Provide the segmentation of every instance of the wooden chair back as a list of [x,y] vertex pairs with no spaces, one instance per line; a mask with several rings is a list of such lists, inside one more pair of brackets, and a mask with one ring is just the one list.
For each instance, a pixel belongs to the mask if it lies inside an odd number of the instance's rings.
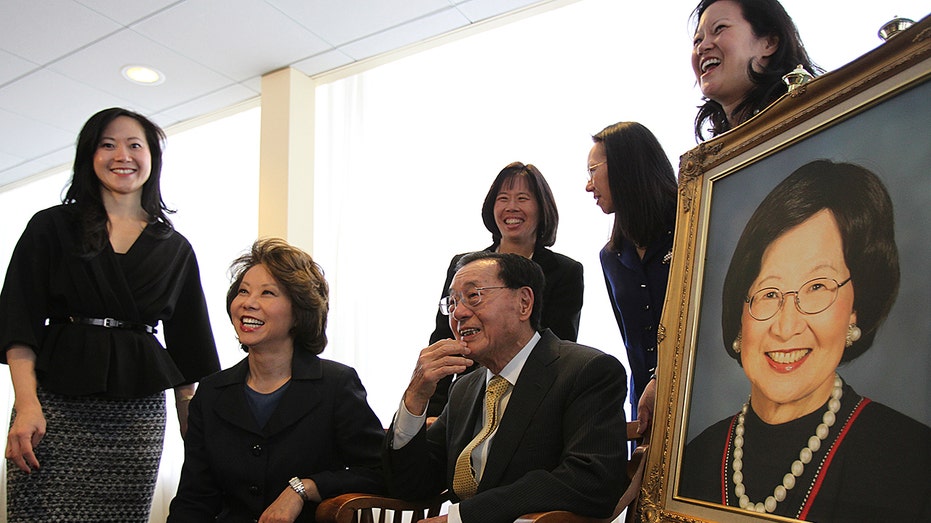
[[349,493],[325,500],[318,507],[316,511],[316,520],[320,523],[401,523],[408,520],[415,523],[429,517],[439,516],[442,504],[448,500],[448,496],[444,493],[432,499],[413,501],[405,501],[398,499],[366,494]]
[[[316,519],[318,523],[402,523],[409,514],[411,523],[439,515],[442,505],[449,499],[446,492],[434,498],[417,501],[406,501],[374,495],[350,493],[324,500],[316,509]],[[625,522],[631,523],[639,520],[637,500],[638,500],[649,445],[648,438],[642,438],[637,432],[637,421],[627,423],[627,440],[639,442],[628,464],[629,486],[620,499],[612,517],[604,519],[586,517],[563,511],[555,511],[526,514],[517,519],[514,523],[612,523],[626,510]]]

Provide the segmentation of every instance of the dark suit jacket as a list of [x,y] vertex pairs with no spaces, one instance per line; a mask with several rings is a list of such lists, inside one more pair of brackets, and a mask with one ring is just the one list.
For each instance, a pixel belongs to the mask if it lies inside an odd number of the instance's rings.
[[[623,407],[626,396],[626,373],[618,359],[594,349],[559,339],[549,331],[544,331],[522,370],[490,448],[487,462],[477,494],[459,505],[464,523],[512,522],[519,515],[535,511],[566,510],[589,516],[608,517],[626,486],[626,423]],[[456,458],[477,432],[485,385],[485,372],[474,372],[453,383],[448,406],[429,429],[424,429],[403,448],[395,450],[391,442],[393,430],[389,431],[385,453],[385,463],[389,489],[393,495],[413,499],[434,495],[451,487]]]
[[[544,273],[545,279],[542,302],[541,328],[549,328],[561,340],[577,341],[584,289],[583,266],[578,261],[538,245],[532,259],[540,266]],[[447,403],[448,391],[452,381],[451,376],[438,383],[437,390],[428,407],[428,415],[437,417]],[[449,317],[437,312],[435,329],[430,337],[430,344],[440,340],[454,337],[449,326]],[[446,296],[450,285],[456,272],[456,265],[465,253],[453,257],[448,268],[446,280],[440,297]],[[492,252],[498,245],[492,245],[483,250]],[[470,372],[479,366],[472,366],[467,369],[466,373]]]
[[[305,350],[295,350],[291,382],[265,427],[259,428],[248,404],[244,389],[248,368],[248,358],[231,368],[210,376],[202,381],[190,406],[189,427],[185,440],[185,458],[177,494],[170,506],[169,522],[254,521],[287,488],[289,478],[296,476],[314,480],[324,498],[351,491],[378,492],[384,490],[380,470],[380,449],[384,436],[383,426],[367,403],[365,391],[355,371],[343,364],[321,359]],[[313,521],[316,504],[307,502],[298,521]]]

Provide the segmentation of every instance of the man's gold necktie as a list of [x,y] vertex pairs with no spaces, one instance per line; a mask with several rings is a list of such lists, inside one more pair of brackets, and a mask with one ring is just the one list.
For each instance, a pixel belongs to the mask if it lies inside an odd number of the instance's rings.
[[469,444],[461,452],[456,463],[453,480],[453,489],[460,499],[465,499],[474,495],[478,488],[471,462],[471,455],[474,449],[491,435],[500,423],[499,402],[509,385],[506,379],[496,375],[488,383],[485,396],[485,415],[484,424],[481,430]]

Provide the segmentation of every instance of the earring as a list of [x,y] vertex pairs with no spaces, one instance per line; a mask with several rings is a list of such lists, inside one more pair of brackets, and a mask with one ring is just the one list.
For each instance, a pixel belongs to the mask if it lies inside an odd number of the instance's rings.
[[735,353],[739,354],[741,351],[741,347],[742,335],[739,333],[735,339],[732,344],[732,348]]
[[854,342],[858,341],[861,337],[862,333],[860,328],[854,323],[849,325],[845,339],[845,348],[848,348],[852,346]]

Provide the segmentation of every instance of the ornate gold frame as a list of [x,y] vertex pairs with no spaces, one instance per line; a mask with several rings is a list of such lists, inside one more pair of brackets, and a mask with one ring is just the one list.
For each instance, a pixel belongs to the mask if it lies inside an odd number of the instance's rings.
[[[676,496],[678,465],[685,436],[684,426],[689,412],[688,398],[691,385],[702,283],[712,189],[715,181],[738,173],[746,166],[798,144],[825,129],[852,118],[882,101],[924,84],[931,90],[931,18],[926,18],[850,64],[799,87],[738,128],[700,145],[681,156],[679,176],[679,212],[671,274],[661,327],[658,393],[651,444],[639,502],[640,520],[650,522],[759,521],[761,516],[718,505],[690,500]],[[768,515],[771,521],[795,521]],[[920,143],[928,144],[926,135]]]

